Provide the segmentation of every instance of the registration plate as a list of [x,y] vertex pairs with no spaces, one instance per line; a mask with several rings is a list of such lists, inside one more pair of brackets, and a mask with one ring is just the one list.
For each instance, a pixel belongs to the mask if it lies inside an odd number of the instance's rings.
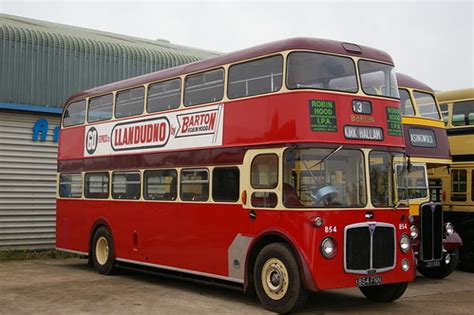
[[437,261],[431,261],[426,263],[425,267],[430,268],[436,267],[440,267],[440,265],[441,265],[439,260]]
[[357,278],[357,279],[356,283],[358,287],[371,286],[377,285],[381,285],[383,282],[383,277],[381,276],[366,276],[368,277],[363,277]]

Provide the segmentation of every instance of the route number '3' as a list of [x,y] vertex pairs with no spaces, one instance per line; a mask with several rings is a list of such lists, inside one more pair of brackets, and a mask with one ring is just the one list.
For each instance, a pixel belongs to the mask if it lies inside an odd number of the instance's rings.
[[337,231],[337,226],[325,226],[324,230],[326,234],[327,233],[336,233]]

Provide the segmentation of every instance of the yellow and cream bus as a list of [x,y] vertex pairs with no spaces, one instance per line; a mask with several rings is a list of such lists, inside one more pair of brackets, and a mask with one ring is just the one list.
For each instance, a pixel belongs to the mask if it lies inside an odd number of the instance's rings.
[[436,169],[436,175],[440,178],[441,198],[445,212],[445,218],[454,223],[463,241],[463,247],[461,248],[460,263],[463,270],[467,271],[474,272],[474,88],[465,89],[436,93],[444,119],[447,131],[452,158],[452,164],[449,168],[449,174],[442,168]]
[[400,178],[398,182],[398,192],[401,198],[409,201],[410,214],[414,219],[410,228],[414,252],[417,258],[417,268],[423,275],[433,278],[444,278],[454,271],[458,262],[459,254],[459,248],[462,244],[460,237],[454,230],[453,225],[448,221],[443,219],[443,211],[440,203],[437,199],[436,189],[430,192],[430,178],[436,168],[443,168],[447,175],[447,168],[451,163],[447,134],[433,89],[408,75],[397,73],[399,88],[404,136],[407,156],[409,156],[408,181],[404,183]]

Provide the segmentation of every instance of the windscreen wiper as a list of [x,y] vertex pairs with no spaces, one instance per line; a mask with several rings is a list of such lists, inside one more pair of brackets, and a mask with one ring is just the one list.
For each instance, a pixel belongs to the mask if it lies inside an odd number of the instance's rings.
[[301,159],[301,161],[309,173],[315,184],[319,184],[318,183],[315,176],[314,175],[311,170],[312,169],[318,165],[324,162],[330,158],[344,147],[342,145],[335,149],[327,155],[322,159],[312,166],[310,167],[308,167],[304,159]]

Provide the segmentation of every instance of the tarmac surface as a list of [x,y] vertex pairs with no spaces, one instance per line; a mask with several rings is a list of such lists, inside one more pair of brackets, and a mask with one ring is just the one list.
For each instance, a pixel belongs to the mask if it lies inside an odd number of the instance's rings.
[[[0,314],[32,313],[39,314],[90,313],[113,314],[140,313],[167,314],[271,314],[261,306],[256,298],[235,290],[194,283],[124,270],[114,276],[103,276],[87,265],[87,261],[76,258],[64,259],[0,262]],[[311,295],[306,305],[300,313],[322,314],[327,313],[365,313],[474,314],[474,274],[456,271],[444,280],[429,279],[419,276],[415,282],[410,284],[405,294],[396,302],[385,304],[379,304],[366,300],[357,289],[346,289],[321,292]]]

